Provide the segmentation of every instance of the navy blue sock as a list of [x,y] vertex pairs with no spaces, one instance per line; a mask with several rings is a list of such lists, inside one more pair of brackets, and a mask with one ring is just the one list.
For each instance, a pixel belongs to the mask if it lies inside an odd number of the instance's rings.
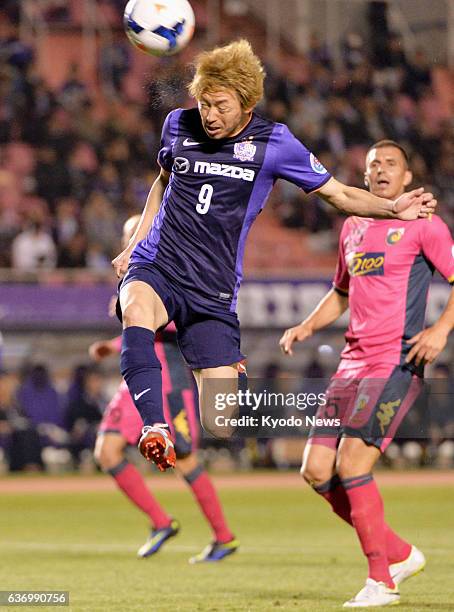
[[150,330],[142,327],[132,326],[123,330],[122,341],[121,359],[120,363],[121,373],[127,384],[135,405],[142,418],[144,425],[153,425],[157,423],[165,423],[163,412],[162,387],[161,365],[156,355],[154,346],[155,334]]

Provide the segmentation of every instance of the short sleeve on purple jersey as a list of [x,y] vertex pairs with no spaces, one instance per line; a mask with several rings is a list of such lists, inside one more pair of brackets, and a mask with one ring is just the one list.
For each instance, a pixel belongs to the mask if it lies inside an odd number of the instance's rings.
[[424,219],[421,223],[421,233],[422,249],[425,256],[433,265],[438,272],[448,280],[452,285],[454,282],[454,243],[449,229],[445,222],[437,215],[433,215],[431,219]]
[[343,296],[347,296],[349,291],[350,276],[347,265],[345,255],[344,239],[348,230],[348,219],[344,222],[339,239],[338,254],[337,266],[333,282],[334,289]]
[[309,193],[319,188],[332,177],[320,162],[290,131],[287,126],[281,124],[277,124],[279,128],[276,153],[275,158],[275,176],[286,180],[300,187],[307,193]]
[[169,113],[166,118],[163,125],[161,137],[161,147],[157,159],[158,163],[165,171],[170,172],[172,171],[173,163],[173,145],[178,133],[178,120],[181,113],[180,108]]

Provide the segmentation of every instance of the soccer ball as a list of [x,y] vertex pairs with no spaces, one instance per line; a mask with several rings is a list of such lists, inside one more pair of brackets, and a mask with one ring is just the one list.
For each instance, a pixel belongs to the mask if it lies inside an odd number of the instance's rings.
[[158,56],[171,55],[182,49],[192,38],[195,20],[192,8],[187,0],[130,0],[124,10],[124,26],[130,42],[137,48],[145,53]]

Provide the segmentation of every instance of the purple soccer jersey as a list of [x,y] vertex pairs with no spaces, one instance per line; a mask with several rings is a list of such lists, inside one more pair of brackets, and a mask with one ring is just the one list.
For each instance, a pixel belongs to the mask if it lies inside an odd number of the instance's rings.
[[252,223],[263,207],[276,180],[282,178],[294,183],[308,193],[320,188],[331,176],[310,151],[282,124],[272,122],[255,114],[241,133],[234,137],[217,141],[209,138],[204,131],[197,109],[184,110],[178,109],[169,114],[164,124],[158,162],[171,176],[158,213],[146,238],[137,245],[131,257],[131,263],[151,263],[183,290],[193,292],[201,298],[213,301],[232,311],[236,309],[236,300],[242,277],[242,264],[246,238]]

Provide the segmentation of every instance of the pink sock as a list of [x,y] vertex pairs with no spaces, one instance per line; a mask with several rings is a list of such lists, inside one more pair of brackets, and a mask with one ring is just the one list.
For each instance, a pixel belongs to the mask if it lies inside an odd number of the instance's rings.
[[369,569],[369,577],[379,582],[383,582],[393,589],[394,584],[389,573],[385,536],[386,532],[384,518],[384,508],[381,496],[371,473],[353,478],[344,479],[341,481],[350,502],[351,510],[351,521],[358,535],[362,549],[368,561]]
[[385,523],[386,539],[386,546],[388,562],[390,565],[396,563],[406,560],[410,554],[412,548],[410,544],[401,538]]
[[[327,500],[336,514],[345,521],[352,526],[350,501],[344,488],[339,478],[336,474],[331,480],[313,489]],[[411,551],[411,545],[400,537],[385,523],[385,532],[386,548],[388,564],[399,562],[405,560],[409,555]]]
[[118,486],[130,500],[133,504],[149,516],[151,522],[156,529],[166,527],[171,523],[171,518],[164,510],[153,496],[147,487],[141,474],[135,467],[124,460],[116,467],[108,471],[115,480]]
[[339,476],[335,475],[329,480],[321,485],[315,486],[312,488],[327,501],[331,506],[333,511],[342,519],[352,526],[352,523],[350,515],[351,511],[349,499],[342,485]]
[[234,538],[233,534],[228,528],[218,496],[214,487],[208,475],[200,465],[190,473],[185,475],[185,479],[191,488],[196,499],[201,509],[209,523],[214,533],[216,541],[222,543],[228,542]]

